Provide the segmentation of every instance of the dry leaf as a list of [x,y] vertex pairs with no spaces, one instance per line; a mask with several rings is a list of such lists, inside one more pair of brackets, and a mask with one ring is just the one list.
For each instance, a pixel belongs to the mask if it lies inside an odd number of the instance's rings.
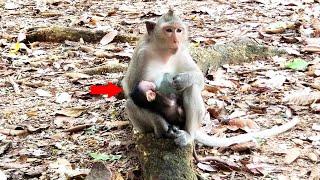
[[248,114],[244,111],[243,111],[236,109],[237,110],[233,110],[235,111],[231,113],[228,117],[228,119],[232,119],[237,118],[242,116],[246,116],[244,115]]
[[286,164],[290,164],[294,161],[300,156],[301,152],[299,148],[295,148],[288,150],[288,151],[284,159],[284,161]]
[[269,71],[270,72],[265,75],[269,77],[269,79],[261,78],[256,80],[252,85],[252,86],[261,87],[267,87],[271,89],[279,89],[283,88],[283,84],[286,80],[287,79],[286,75],[281,74],[277,73],[279,72]]
[[303,140],[296,138],[292,139],[292,140],[295,144],[300,145],[302,146],[304,142]]
[[15,136],[26,135],[28,132],[29,131],[25,129],[23,130],[7,129],[0,129],[0,133],[6,135],[11,136]]
[[239,152],[241,152],[249,150],[253,150],[257,148],[257,143],[251,141],[251,142],[244,143],[238,144],[236,144],[229,147],[234,151]]
[[290,180],[290,177],[285,175],[279,175],[278,178],[278,180]]
[[111,58],[115,57],[115,55],[111,53],[105,51],[99,50],[97,51],[93,54],[97,57],[102,58]]
[[310,46],[319,46],[320,44],[320,38],[306,38],[305,41],[306,44]]
[[[234,129],[236,127],[237,130],[239,128],[247,132],[251,132],[259,130],[260,128],[257,123],[256,124],[253,120],[249,119],[232,119],[227,123],[230,125],[230,129]],[[229,127],[228,128],[229,130]]]
[[0,167],[3,167],[5,169],[19,169],[26,168],[30,168],[30,163],[26,163],[12,162],[8,162],[4,163],[0,162]]
[[237,164],[231,161],[218,158],[214,158],[216,159],[212,159],[211,164],[213,167],[219,170],[228,171],[238,171],[240,170],[240,166]]
[[52,94],[49,92],[42,89],[37,89],[35,92],[38,96],[43,97],[52,97]]
[[39,176],[47,169],[45,165],[41,165],[39,166],[31,167],[24,171],[25,174],[31,177],[34,177]]
[[3,141],[5,142],[0,142],[0,156],[2,156],[12,145],[12,141]]
[[289,104],[300,105],[307,105],[311,104],[319,99],[320,99],[320,92],[310,92],[307,88],[306,90],[298,91],[294,92],[290,94],[285,95],[285,98],[284,96],[283,101]]
[[302,50],[303,51],[307,52],[320,53],[320,38],[308,38],[305,40],[307,44]]
[[65,76],[75,79],[86,79],[92,77],[90,75],[78,72],[74,72],[70,73],[66,73]]
[[320,166],[318,165],[316,165],[312,168],[311,173],[309,179],[310,180],[319,180],[320,178]]
[[122,173],[120,173],[116,171],[115,171],[113,176],[112,177],[113,180],[124,180],[124,179],[121,174]]
[[312,24],[312,26],[315,30],[314,33],[314,37],[320,37],[320,20],[317,18],[315,18],[311,20]]
[[56,128],[68,127],[73,125],[75,120],[73,117],[61,116],[56,116],[54,120],[54,125],[55,123]]
[[269,24],[265,29],[264,27],[264,32],[270,34],[283,33],[285,30],[287,26],[288,25],[284,22],[276,22],[271,24]]
[[75,107],[71,108],[67,108],[63,110],[58,111],[54,114],[60,115],[63,115],[71,117],[78,117],[84,113],[87,109],[83,107]]
[[320,124],[318,123],[313,123],[312,128],[312,129],[316,131],[320,131]]
[[5,174],[1,169],[0,171],[0,180],[7,180],[7,176]]
[[17,9],[20,7],[18,3],[17,2],[13,2],[7,1],[5,4],[4,9],[8,10],[12,10]]
[[60,104],[64,102],[70,102],[71,100],[71,95],[67,94],[69,93],[64,92],[62,93],[60,93],[56,95],[56,102]]
[[221,89],[217,86],[206,84],[205,85],[204,89],[208,91],[208,92],[215,93],[219,92],[220,90]]
[[50,164],[49,163],[49,167],[55,171],[59,174],[59,179],[78,179],[82,176],[86,176],[89,172],[89,170],[85,169],[73,169],[71,164],[67,159],[59,158],[58,157],[57,161]]
[[94,48],[87,46],[82,45],[82,47],[81,45],[79,49],[84,52],[89,53],[93,53],[94,52]]
[[92,124],[82,124],[84,125],[80,125],[74,126],[64,131],[66,132],[75,133],[83,130],[92,126]]
[[206,172],[214,172],[217,170],[215,169],[209,164],[205,164],[200,162],[200,163],[197,164],[197,167],[203,171]]
[[21,32],[18,34],[17,41],[20,42],[26,39],[26,35],[25,32]]
[[320,135],[316,135],[314,136],[309,136],[308,139],[312,141],[316,141],[314,142],[319,141],[320,141]]
[[307,75],[312,76],[320,76],[320,64],[315,64],[308,67]]
[[318,156],[314,153],[311,152],[307,154],[307,156],[311,161],[316,162],[318,161]]
[[250,163],[252,164],[246,164],[245,167],[246,167],[246,171],[247,171],[252,174],[256,176],[261,176],[265,174],[263,172],[264,168],[262,164],[256,164]]
[[32,126],[34,125],[27,125],[27,128],[28,132],[33,133],[38,133],[48,128],[50,126],[46,124],[43,124],[37,127]]
[[210,117],[217,119],[220,117],[221,117],[221,116],[223,109],[220,108],[216,106],[211,106],[207,108],[208,113],[209,111]]
[[107,121],[105,125],[107,127],[110,129],[115,128],[120,128],[128,125],[131,123],[128,121]]
[[267,108],[269,107],[263,106],[250,106],[250,111],[253,111],[255,113],[262,114],[266,114],[267,112]]
[[26,112],[26,115],[29,117],[33,117],[38,116],[38,112],[36,111],[30,111]]
[[316,112],[320,112],[320,104],[316,103],[312,103],[314,104],[311,104],[310,109],[311,107],[312,111]]
[[90,172],[86,178],[86,180],[107,180],[111,179],[112,175],[112,173],[110,169],[102,162],[95,162],[92,166]]
[[114,30],[110,32],[103,37],[100,42],[102,45],[106,45],[110,43],[118,34],[118,31]]
[[320,55],[320,46],[316,46],[309,45],[305,46],[303,49],[302,47],[302,51],[307,52],[315,53],[319,53]]
[[21,92],[21,91],[18,84],[15,82],[11,76],[8,77],[8,82],[13,86],[15,93],[20,94]]

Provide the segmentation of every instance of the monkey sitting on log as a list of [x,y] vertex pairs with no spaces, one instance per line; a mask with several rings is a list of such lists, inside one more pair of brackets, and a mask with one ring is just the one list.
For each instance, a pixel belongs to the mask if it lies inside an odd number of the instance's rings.
[[[147,32],[139,42],[135,50],[124,79],[122,83],[125,95],[127,96],[126,109],[129,118],[135,129],[143,133],[153,132],[156,137],[169,137],[174,139],[175,143],[179,146],[185,146],[195,140],[205,145],[215,147],[226,147],[238,143],[242,143],[250,141],[256,138],[267,138],[278,134],[284,132],[293,127],[299,122],[298,117],[280,126],[276,126],[270,129],[240,135],[228,138],[219,138],[207,135],[200,128],[205,112],[205,106],[201,94],[204,87],[204,77],[201,71],[190,55],[188,48],[188,34],[186,25],[179,17],[174,14],[173,10],[169,10],[168,12],[160,17],[156,23],[147,21],[146,26]],[[141,81],[147,81],[157,84],[158,79],[163,79],[167,73],[173,77],[171,84],[174,88],[177,96],[182,98],[182,106],[185,113],[185,120],[183,128],[170,133],[170,123],[158,112],[148,110],[137,105],[130,95]],[[165,110],[160,108],[160,112]]]

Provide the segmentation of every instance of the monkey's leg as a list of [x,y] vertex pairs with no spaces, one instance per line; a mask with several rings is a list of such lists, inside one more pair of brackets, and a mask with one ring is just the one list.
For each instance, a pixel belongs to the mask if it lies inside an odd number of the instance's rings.
[[205,114],[205,109],[203,100],[201,94],[201,88],[197,85],[192,85],[184,90],[183,95],[183,105],[186,115],[186,121],[185,128],[186,132],[182,132],[181,136],[176,139],[175,141],[178,145],[182,146],[186,145],[190,143],[194,140],[196,133]]
[[135,128],[140,132],[144,133],[153,132],[154,132],[156,137],[160,138],[161,137],[172,137],[174,136],[173,131],[169,131],[169,125],[166,120],[161,117],[161,116],[144,109],[139,107],[129,98],[126,103],[126,110],[130,120]]

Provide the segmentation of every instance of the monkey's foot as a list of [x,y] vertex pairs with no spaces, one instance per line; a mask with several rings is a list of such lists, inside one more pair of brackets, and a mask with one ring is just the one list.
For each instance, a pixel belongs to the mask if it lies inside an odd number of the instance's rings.
[[177,126],[173,125],[169,125],[168,130],[166,136],[167,138],[174,139],[178,137],[179,129]]
[[174,140],[177,145],[181,147],[183,147],[191,143],[192,141],[192,140],[191,136],[187,132],[183,130],[179,130],[177,136]]

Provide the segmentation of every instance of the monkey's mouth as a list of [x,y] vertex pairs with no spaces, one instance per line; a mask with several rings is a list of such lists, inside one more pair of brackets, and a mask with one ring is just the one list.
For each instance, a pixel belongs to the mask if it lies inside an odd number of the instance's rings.
[[173,47],[168,49],[170,50],[172,54],[174,54],[178,51],[178,47]]

